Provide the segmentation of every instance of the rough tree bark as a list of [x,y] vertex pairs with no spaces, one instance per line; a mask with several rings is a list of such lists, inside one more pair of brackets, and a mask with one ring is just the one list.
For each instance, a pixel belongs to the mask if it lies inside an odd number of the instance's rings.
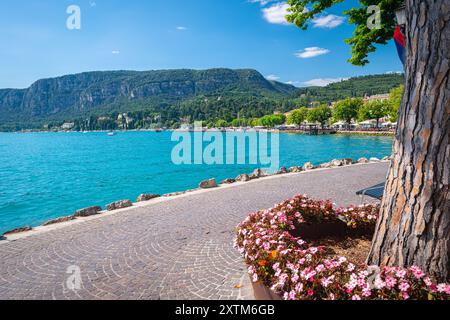
[[450,198],[449,191],[450,169],[450,124],[449,120],[450,110],[450,0],[406,0],[408,23],[406,29],[407,51],[408,55],[405,74],[405,91],[400,112],[399,123],[394,145],[394,155],[389,174],[380,217],[368,261],[370,265],[393,266],[406,266],[417,265],[441,281],[450,279]]

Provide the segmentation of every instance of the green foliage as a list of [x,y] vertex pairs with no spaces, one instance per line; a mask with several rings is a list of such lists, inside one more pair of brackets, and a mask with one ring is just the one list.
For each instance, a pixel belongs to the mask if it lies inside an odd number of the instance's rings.
[[390,95],[390,106],[389,115],[390,121],[394,122],[398,122],[398,117],[399,111],[401,104],[404,91],[404,86],[402,85],[398,87],[391,90]]
[[267,127],[272,128],[278,125],[281,125],[285,123],[286,121],[286,116],[284,115],[269,115],[261,118],[260,121],[261,125]]
[[384,117],[388,116],[391,110],[391,106],[390,101],[371,101],[360,108],[359,115],[359,120],[363,121],[366,120],[376,120],[377,122],[377,127],[379,127],[379,120]]
[[363,105],[363,100],[360,98],[347,98],[347,99],[339,101],[334,105],[333,114],[334,119],[344,121],[348,124],[350,124],[352,120],[357,118],[359,110]]
[[[368,55],[376,50],[375,44],[385,44],[392,39],[396,22],[395,17],[395,9],[399,7],[405,1],[401,0],[358,0],[360,6],[344,12],[349,18],[349,22],[356,25],[353,37],[346,40],[347,43],[351,45],[352,51],[352,55],[349,62],[355,65],[364,65],[369,62],[367,59]],[[308,22],[319,16],[331,7],[344,1],[342,0],[288,0],[290,14],[287,16],[287,20],[305,31],[308,27]],[[369,5],[378,5],[381,10],[381,23],[380,28],[369,28],[367,22],[372,19],[372,12],[368,11]]]
[[303,103],[306,104],[313,101],[317,101],[321,103],[328,103],[349,98],[363,97],[366,95],[384,94],[397,87],[403,83],[404,79],[404,74],[384,74],[382,75],[371,75],[352,78],[344,81],[331,84],[325,87],[317,87],[301,88],[299,91],[299,96]]
[[300,125],[303,123],[304,123],[307,118],[309,110],[305,107],[303,107],[292,111],[287,120],[289,125],[290,124]]
[[[126,129],[144,129],[160,127],[177,128],[181,123],[197,121],[206,121],[208,126],[215,126],[217,120],[221,119],[230,123],[239,117],[241,121],[241,126],[257,126],[261,125],[258,119],[266,115],[272,115],[277,111],[285,113],[295,109],[300,105],[309,106],[313,103],[329,103],[349,97],[361,97],[367,94],[371,95],[389,92],[393,88],[397,87],[403,82],[403,75],[389,74],[354,78],[324,87],[296,88],[295,95],[277,93],[280,89],[270,94],[266,91],[254,88],[244,92],[237,88],[222,89],[213,93],[174,98],[174,95],[166,94],[162,96],[147,97],[143,96],[130,99],[114,95],[108,103],[96,106],[85,106],[87,108],[63,109],[58,113],[45,114],[45,110],[50,108],[51,102],[38,112],[24,111],[17,107],[10,109],[7,102],[14,100],[11,96],[15,90],[0,90],[0,130],[7,131],[15,131],[23,129],[41,129],[47,124],[50,129],[59,127],[65,122],[76,122],[75,130],[111,130],[123,128],[123,124],[117,122],[118,113],[125,113],[134,121],[128,125]],[[112,73],[113,78],[127,79],[128,85],[133,86],[134,81],[141,83],[140,76],[150,80],[154,79],[152,74],[106,72],[92,75],[88,73],[83,76],[93,79],[77,79],[81,81],[80,88],[95,80],[108,81],[103,90],[109,92],[108,85],[116,86],[115,79],[112,84],[108,80]],[[253,83],[253,86],[260,82],[261,88],[265,88],[268,82],[263,78]],[[220,71],[211,72],[201,77],[219,77]],[[178,79],[187,79],[189,73],[176,73]],[[72,101],[68,92],[69,96],[59,97],[64,101]],[[169,79],[169,75],[164,73],[158,74],[164,79]],[[36,90],[34,99],[39,99],[40,95]],[[274,82],[270,82],[270,86],[279,86]],[[222,81],[228,81],[223,74]],[[107,118],[107,120],[96,120],[99,118]],[[96,84],[100,90],[103,86]],[[203,86],[210,85],[207,81]],[[18,95],[20,102],[23,97]],[[70,75],[67,80],[73,80]],[[85,85],[82,81],[88,81]]]
[[332,111],[330,107],[326,105],[322,105],[320,106],[309,110],[307,120],[311,123],[320,123],[322,127],[327,123],[332,116]]
[[229,126],[229,123],[227,121],[220,119],[222,120],[218,120],[215,125],[215,127],[220,128],[225,128]]

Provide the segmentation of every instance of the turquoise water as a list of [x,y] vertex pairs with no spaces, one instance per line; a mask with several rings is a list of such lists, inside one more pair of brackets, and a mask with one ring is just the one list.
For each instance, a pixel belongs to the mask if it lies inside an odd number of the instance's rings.
[[[239,174],[252,172],[256,165],[189,165],[175,166],[171,160],[171,150],[177,143],[171,141],[171,133],[135,132],[126,132],[110,137],[103,133],[29,133],[25,134],[9,133],[0,133],[0,234],[8,230],[26,225],[37,226],[50,219],[71,214],[77,209],[94,205],[103,205],[121,199],[136,199],[140,193],[156,193],[161,194],[195,188],[200,181],[214,177],[220,181],[226,178],[235,177]],[[392,138],[388,137],[352,136],[311,136],[291,134],[280,134],[280,166],[301,165],[309,161],[318,164],[337,158],[383,157],[391,154]]]

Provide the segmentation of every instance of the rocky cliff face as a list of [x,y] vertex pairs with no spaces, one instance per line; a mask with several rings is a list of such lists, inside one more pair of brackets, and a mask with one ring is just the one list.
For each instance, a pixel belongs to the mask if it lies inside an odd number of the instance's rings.
[[169,70],[140,72],[128,71],[92,72],[40,80],[36,82],[27,89],[6,89],[0,90],[0,122],[27,120],[45,119],[49,117],[58,118],[70,115],[82,115],[90,111],[119,102],[137,102],[149,99],[153,101],[172,102],[190,98],[197,95],[219,94],[237,91],[256,95],[279,96],[293,95],[297,89],[291,86],[266,80],[261,74],[254,70],[211,69],[202,71],[190,70]]

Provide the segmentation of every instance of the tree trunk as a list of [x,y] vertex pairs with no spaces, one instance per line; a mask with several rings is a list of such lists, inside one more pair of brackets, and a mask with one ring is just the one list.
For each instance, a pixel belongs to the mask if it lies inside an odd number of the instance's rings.
[[406,29],[407,51],[408,55],[405,76],[405,90],[399,117],[399,123],[394,145],[394,157],[391,165],[382,206],[381,213],[368,261],[372,265],[409,267],[416,264],[429,274],[442,281],[450,279],[450,196],[449,191],[450,169],[450,125],[449,121],[450,109],[450,77],[449,73],[450,57],[450,0],[406,0],[406,7],[408,22]]

